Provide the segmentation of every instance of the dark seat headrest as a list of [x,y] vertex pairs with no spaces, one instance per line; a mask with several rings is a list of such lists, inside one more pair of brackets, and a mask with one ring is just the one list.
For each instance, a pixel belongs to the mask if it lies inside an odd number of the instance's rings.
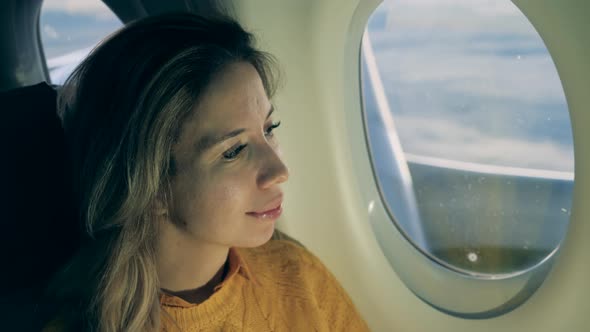
[[39,287],[43,288],[50,277],[75,251],[79,243],[79,233],[70,208],[71,197],[65,169],[66,151],[62,126],[56,112],[56,91],[45,83],[34,85],[0,93],[0,150],[2,154],[2,161],[0,165],[0,206],[2,213],[0,220],[0,250],[3,266],[0,282],[8,292]]

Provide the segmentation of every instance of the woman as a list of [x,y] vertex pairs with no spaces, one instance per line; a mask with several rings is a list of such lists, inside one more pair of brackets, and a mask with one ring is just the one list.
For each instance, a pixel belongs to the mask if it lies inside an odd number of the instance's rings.
[[290,241],[272,240],[275,220],[280,216],[283,196],[280,185],[288,179],[288,171],[281,158],[274,131],[280,124],[269,98],[273,95],[275,84],[272,57],[253,48],[253,37],[228,18],[207,19],[187,14],[173,14],[135,22],[104,41],[75,71],[62,89],[60,107],[70,153],[76,206],[87,238],[81,251],[55,279],[50,288],[51,305],[59,310],[48,315],[53,319],[46,329],[65,331],[211,331],[309,331],[368,330],[342,288],[316,257]]

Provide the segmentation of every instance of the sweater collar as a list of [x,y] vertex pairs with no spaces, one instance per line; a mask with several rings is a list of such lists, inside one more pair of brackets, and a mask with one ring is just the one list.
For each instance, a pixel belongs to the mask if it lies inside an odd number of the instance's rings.
[[235,274],[239,274],[248,280],[256,282],[254,276],[247,263],[243,256],[238,249],[234,248],[230,248],[228,256],[229,264],[229,268],[227,276],[224,280],[219,286],[223,285],[225,281],[229,279],[229,277]]

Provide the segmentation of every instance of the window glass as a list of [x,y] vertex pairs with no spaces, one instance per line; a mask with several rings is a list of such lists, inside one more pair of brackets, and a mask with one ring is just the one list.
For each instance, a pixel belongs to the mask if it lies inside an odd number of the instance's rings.
[[417,248],[445,266],[474,275],[509,274],[533,267],[556,250],[567,229],[572,198],[574,161],[571,125],[564,93],[555,66],[541,38],[527,19],[511,1],[435,0],[385,0],[371,16],[363,41],[362,62],[362,84],[366,125],[373,165],[382,196],[397,227]]
[[99,41],[122,26],[121,22],[101,0],[44,0],[40,20],[41,39],[51,78],[53,84],[61,84],[76,66],[90,51]]

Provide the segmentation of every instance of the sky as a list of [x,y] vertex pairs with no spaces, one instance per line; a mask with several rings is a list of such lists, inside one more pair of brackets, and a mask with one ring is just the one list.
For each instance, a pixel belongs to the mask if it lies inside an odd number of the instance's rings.
[[48,59],[93,46],[104,37],[122,26],[120,21],[102,1],[98,0],[44,0],[40,20],[40,24],[41,36],[45,53]]
[[380,73],[404,151],[414,154],[463,161],[508,166],[572,172],[574,164],[571,126],[563,90],[553,62],[539,35],[519,9],[509,1],[488,0],[386,0],[371,17],[368,29]]
[[63,11],[72,14],[84,14],[93,16],[98,17],[109,17],[113,14],[108,7],[100,0],[43,0],[43,11]]

